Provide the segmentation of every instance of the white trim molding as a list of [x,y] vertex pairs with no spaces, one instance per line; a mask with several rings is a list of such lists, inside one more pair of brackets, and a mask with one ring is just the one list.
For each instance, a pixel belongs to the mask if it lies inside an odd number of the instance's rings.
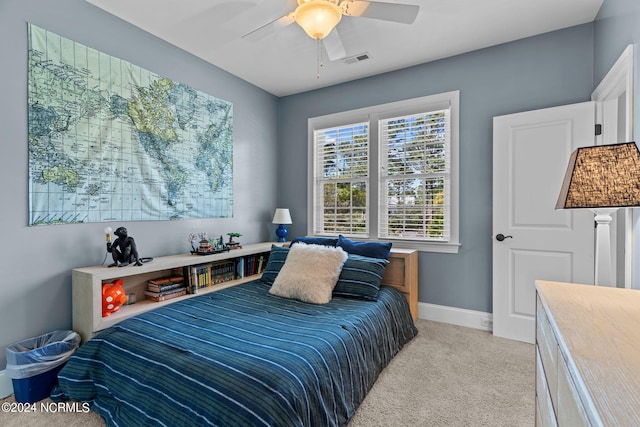
[[12,381],[9,377],[5,369],[0,372],[0,399],[5,398],[12,394],[13,394],[13,386]]
[[[614,64],[591,94],[591,100],[597,102],[596,113],[596,123],[602,124],[602,133],[596,137],[596,145],[634,141],[634,44],[629,44]],[[623,284],[625,288],[632,288],[635,281],[634,275],[639,274],[634,269],[635,258],[634,253],[634,214],[631,208],[620,210],[611,226],[611,243],[613,250],[611,254],[611,262],[613,266],[613,275],[611,283]],[[624,116],[624,129],[619,129],[619,114]],[[623,257],[622,266],[620,269],[618,257]],[[619,236],[623,241],[618,241]],[[623,273],[624,277],[618,277]],[[619,232],[618,227],[622,228]]]
[[483,312],[433,304],[418,302],[418,318],[428,320],[439,322],[452,324],[481,330],[492,331],[493,317],[492,313]]
[[[624,95],[624,107],[625,121],[626,125],[624,139],[625,142],[632,141],[634,133],[634,76],[633,72],[634,60],[634,47],[631,43],[625,49],[616,62],[591,94],[591,100],[601,102],[610,99],[617,99]],[[618,142],[598,141],[597,137],[597,144]],[[601,116],[596,119],[602,119]]]

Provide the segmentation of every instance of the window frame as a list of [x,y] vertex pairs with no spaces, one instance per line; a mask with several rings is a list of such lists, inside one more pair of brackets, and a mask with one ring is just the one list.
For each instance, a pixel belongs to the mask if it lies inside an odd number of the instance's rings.
[[[314,233],[315,209],[314,205],[315,193],[315,153],[314,134],[316,130],[342,126],[369,121],[369,168],[367,204],[369,214],[368,219],[369,238],[352,237],[354,240],[369,241],[385,241],[404,248],[412,248],[427,252],[457,253],[460,245],[459,238],[459,90],[394,102],[315,117],[308,119],[308,178],[307,213],[307,234],[311,236],[320,236]],[[378,238],[379,226],[380,186],[380,159],[379,120],[439,110],[450,107],[450,230],[449,241],[443,242],[385,238]]]
[[[314,207],[316,216],[310,227],[314,233],[317,227],[316,222],[322,222],[325,230],[331,226],[326,217],[328,208],[327,204],[325,186],[329,184],[338,187],[345,185],[352,186],[361,182],[365,184],[365,198],[367,202],[364,206],[354,207],[352,201],[348,208],[342,208],[336,204],[330,207],[335,211],[333,215],[333,223],[338,225],[340,215],[337,211],[344,209],[352,210],[350,225],[351,233],[343,231],[342,234],[366,238],[370,235],[368,223],[365,224],[364,230],[354,232],[353,223],[353,211],[362,209],[366,212],[370,211],[369,202],[370,198],[368,189],[370,180],[369,171],[371,166],[369,156],[371,151],[369,138],[370,136],[369,121],[364,121],[345,126],[336,126],[328,128],[324,127],[319,131],[314,129],[313,136],[315,154],[314,161],[314,199],[318,203]],[[347,151],[352,151],[353,134],[349,134],[348,130],[360,129],[366,127],[366,138],[364,150],[358,150],[364,155],[366,170],[364,174],[357,174],[357,170],[349,168],[350,174],[344,176],[339,173],[340,169],[338,160],[343,149],[341,142],[345,136],[350,142],[347,146]],[[333,151],[335,156],[328,155],[324,139],[322,139],[316,147],[317,133],[326,136],[327,133],[335,135],[336,141]],[[329,177],[325,177],[326,167],[331,164],[332,157],[335,161],[333,169],[335,173]],[[352,154],[348,160],[360,163]],[[323,207],[318,206],[321,198],[323,202]],[[336,235],[338,231],[334,232],[325,235]],[[321,168],[325,172],[316,174]],[[318,216],[322,216],[322,220],[319,220]]]

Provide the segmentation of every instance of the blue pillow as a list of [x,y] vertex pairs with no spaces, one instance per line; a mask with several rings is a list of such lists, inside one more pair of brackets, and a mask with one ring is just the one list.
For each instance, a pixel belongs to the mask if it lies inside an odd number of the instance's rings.
[[285,262],[289,252],[289,248],[284,248],[276,245],[272,245],[270,253],[267,264],[265,268],[261,279],[265,284],[272,285]]
[[340,234],[337,245],[350,254],[354,254],[372,258],[379,258],[387,260],[389,259],[392,243],[388,242],[359,242],[353,241],[341,235]]
[[300,242],[308,244],[313,244],[326,246],[335,247],[338,242],[338,238],[310,237],[296,237],[292,242],[290,246],[292,246],[296,243]]
[[371,258],[353,254],[349,254],[347,259],[343,267],[337,283],[333,291],[333,296],[337,296],[372,301],[377,301],[379,291],[385,268],[389,261],[379,258]]

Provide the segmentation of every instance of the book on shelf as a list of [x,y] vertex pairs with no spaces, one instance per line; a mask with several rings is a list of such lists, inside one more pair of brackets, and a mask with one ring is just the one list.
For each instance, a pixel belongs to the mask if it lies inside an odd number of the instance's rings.
[[163,292],[159,292],[145,291],[145,297],[150,300],[157,301],[155,302],[163,301],[181,296],[186,294],[186,289],[187,288],[183,287],[178,288]]
[[212,284],[216,284],[221,283],[232,280],[236,279],[235,268],[235,262],[232,260],[228,260],[215,263],[210,267],[211,277]]
[[203,265],[195,266],[196,272],[196,282],[198,288],[203,288],[211,286],[211,265],[209,264]]
[[183,282],[189,294],[197,294],[199,289],[210,286],[211,282],[211,277],[210,264],[205,265],[185,266],[183,269],[184,282]]
[[185,287],[181,285],[181,286],[159,292],[154,291],[150,290],[145,290],[145,295],[157,296],[173,294],[174,293],[178,293],[187,288],[185,288]]
[[242,273],[243,277],[254,275],[262,273],[266,265],[268,258],[268,254],[256,254],[244,257],[242,264]]
[[178,282],[172,283],[168,283],[161,285],[154,284],[149,281],[147,285],[147,290],[154,292],[163,292],[182,287],[184,287],[184,285],[182,277],[180,277],[180,281]]
[[236,260],[235,267],[235,274],[236,278],[240,279],[244,277],[244,267],[245,263],[244,261],[244,257],[241,257]]
[[170,284],[181,283],[183,282],[183,276],[179,275],[173,275],[171,276],[158,278],[156,279],[152,279],[148,281],[148,284],[152,285],[159,286]]

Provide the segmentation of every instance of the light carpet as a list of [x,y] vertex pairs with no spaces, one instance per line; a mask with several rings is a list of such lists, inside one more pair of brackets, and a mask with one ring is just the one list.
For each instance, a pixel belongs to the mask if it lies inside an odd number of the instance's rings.
[[[495,337],[489,332],[425,320],[416,320],[419,335],[404,347],[383,372],[347,427],[444,426],[470,426],[513,427],[534,425],[535,397],[535,362],[533,345]],[[7,427],[81,427],[101,427],[105,424],[96,413],[55,411],[55,405],[48,399],[41,402],[51,411],[41,410],[39,402],[32,413],[7,413],[4,404],[0,411],[0,426]],[[13,396],[1,400],[2,404],[14,402]]]

